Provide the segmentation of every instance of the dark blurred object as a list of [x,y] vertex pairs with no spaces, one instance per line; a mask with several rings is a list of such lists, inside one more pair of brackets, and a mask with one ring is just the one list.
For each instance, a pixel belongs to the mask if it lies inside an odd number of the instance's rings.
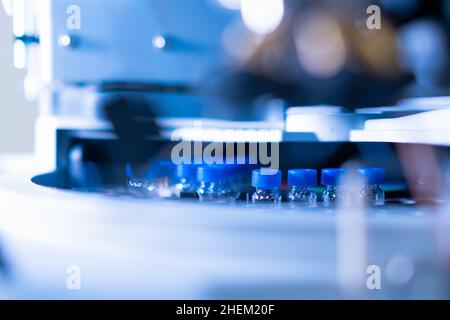
[[114,130],[118,137],[120,145],[122,146],[123,152],[133,159],[140,161],[146,160],[149,151],[145,148],[147,139],[161,140],[159,129],[156,123],[155,118],[150,105],[144,100],[126,97],[119,97],[105,103],[104,110],[108,118],[112,123]]
[[[448,15],[444,9],[448,6],[446,1],[394,0],[367,1],[285,0],[286,14],[280,27],[274,32],[262,38],[254,36],[252,40],[255,46],[249,46],[246,53],[242,54],[235,72],[228,73],[217,87],[230,101],[251,104],[262,95],[268,95],[286,100],[288,105],[315,105],[326,104],[344,106],[349,108],[391,105],[401,98],[413,96],[449,95],[448,84],[449,65],[447,61],[449,48]],[[370,5],[378,5],[381,9],[381,29],[370,30],[366,22],[371,15],[367,10]]]

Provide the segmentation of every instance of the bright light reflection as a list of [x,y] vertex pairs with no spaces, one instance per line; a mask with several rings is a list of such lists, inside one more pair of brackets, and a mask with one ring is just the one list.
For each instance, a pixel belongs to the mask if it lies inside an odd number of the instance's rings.
[[283,0],[241,0],[241,12],[244,23],[251,31],[259,35],[266,35],[276,30],[280,25],[283,19],[284,13],[284,4]]
[[320,13],[310,13],[301,19],[297,27],[295,38],[296,45],[299,62],[304,70],[314,77],[327,78],[335,76],[343,67],[346,61],[347,55],[345,42],[338,23],[333,17]]
[[26,47],[24,42],[20,40],[16,40],[14,43],[14,64],[15,68],[20,69],[24,69],[26,65]]

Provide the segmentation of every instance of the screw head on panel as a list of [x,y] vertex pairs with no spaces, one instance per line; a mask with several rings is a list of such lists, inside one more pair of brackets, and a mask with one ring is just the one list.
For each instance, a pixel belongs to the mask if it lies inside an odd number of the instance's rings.
[[58,43],[60,47],[65,48],[74,48],[76,45],[76,39],[72,36],[68,34],[63,34],[58,37]]
[[168,41],[166,37],[161,35],[155,35],[152,40],[152,44],[154,48],[162,50],[163,49],[167,48],[168,44]]

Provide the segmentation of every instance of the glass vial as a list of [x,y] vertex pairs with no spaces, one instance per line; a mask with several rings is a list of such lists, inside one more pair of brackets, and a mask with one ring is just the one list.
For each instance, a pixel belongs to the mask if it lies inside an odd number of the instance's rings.
[[369,205],[380,206],[385,204],[385,195],[384,191],[381,186],[381,185],[385,183],[385,170],[381,168],[362,168],[358,169],[357,173],[364,179],[365,183],[360,193],[360,196],[363,202]]
[[316,193],[314,189],[317,185],[317,171],[312,169],[293,169],[288,171],[288,184],[291,189],[288,196],[288,199],[291,204],[295,206],[300,206],[315,207],[317,204],[317,197]]
[[265,203],[274,204],[279,204],[281,201],[281,195],[279,190],[282,184],[282,176],[281,171],[277,170],[265,169],[258,169],[252,171],[252,186],[257,189],[252,196],[252,203],[255,204]]
[[321,185],[325,186],[325,190],[323,194],[323,202],[324,206],[333,206],[337,203],[343,205],[347,205],[349,202],[350,196],[346,187],[339,184],[342,176],[348,171],[342,168],[328,168],[322,170],[321,179]]
[[224,166],[216,165],[212,165],[210,166],[202,166],[197,168],[197,180],[198,186],[197,193],[200,201],[204,201],[223,202],[228,200],[231,194],[225,181],[226,175]]

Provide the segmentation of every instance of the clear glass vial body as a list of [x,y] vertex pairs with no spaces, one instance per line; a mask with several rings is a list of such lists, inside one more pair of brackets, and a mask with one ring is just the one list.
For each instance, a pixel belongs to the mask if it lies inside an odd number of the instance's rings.
[[343,186],[326,186],[326,188],[323,194],[323,205],[326,206],[333,206],[337,204],[342,205],[349,205],[350,200],[350,196],[348,193],[348,189]]
[[150,166],[146,166],[145,168],[138,168],[139,173],[137,175],[131,163],[126,165],[126,173],[128,177],[128,189],[134,193],[137,193],[149,198],[157,197],[166,198],[171,196],[173,191],[170,185],[170,180],[172,175],[173,163],[166,161],[157,161]]
[[313,187],[303,187],[293,186],[290,191],[288,197],[289,203],[293,205],[299,205],[304,206],[313,207],[317,206],[317,195]]
[[219,202],[228,200],[230,196],[230,192],[223,183],[215,181],[211,182],[202,181],[199,186],[197,190],[198,198],[199,196],[200,201],[217,201]]
[[326,187],[322,195],[323,197],[323,206],[333,206],[337,204],[342,206],[349,205],[350,201],[350,194],[348,190],[340,181],[343,175],[347,174],[348,170],[341,168],[326,168],[322,169],[321,184]]
[[256,190],[252,196],[252,203],[255,204],[265,204],[269,203],[277,204],[281,203],[282,198],[278,188],[274,187],[276,188],[256,188]]
[[385,204],[385,195],[384,191],[381,187],[380,185],[365,185],[361,191],[361,199],[362,199],[364,203],[369,204],[367,205],[381,206]]
[[180,178],[175,185],[175,194],[177,197],[181,197],[184,195],[197,193],[197,185],[193,180],[185,178]]
[[128,179],[128,184],[129,188],[131,188],[140,190],[144,190],[146,187],[148,182],[146,178],[135,178],[133,177]]
[[357,169],[357,172],[362,179],[365,180],[365,184],[360,193],[360,200],[367,205],[371,205],[378,206],[384,205],[385,201],[385,195],[384,191],[381,186],[385,183],[386,175],[385,169],[381,168],[371,167]]
[[130,178],[128,181],[128,186],[130,191],[134,193],[139,194],[146,197],[153,198],[158,196],[158,185],[155,183],[150,181],[146,178]]

